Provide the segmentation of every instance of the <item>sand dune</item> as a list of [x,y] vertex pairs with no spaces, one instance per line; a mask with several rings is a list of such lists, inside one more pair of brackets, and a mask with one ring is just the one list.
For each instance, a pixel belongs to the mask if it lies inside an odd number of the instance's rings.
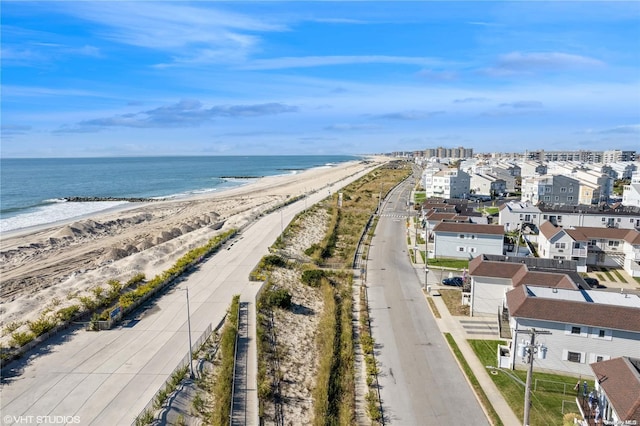
[[[193,248],[203,245],[212,237],[233,227],[237,228],[253,220],[260,214],[292,197],[319,190],[331,191],[331,184],[365,169],[374,167],[387,159],[372,157],[371,161],[344,163],[334,167],[313,169],[294,175],[261,178],[245,186],[186,199],[132,204],[113,211],[71,222],[24,232],[8,232],[0,241],[0,272],[2,279],[0,290],[0,315],[3,327],[12,322],[23,322],[37,318],[46,309],[53,311],[78,303],[78,297],[92,294],[91,289],[98,286],[106,287],[107,280],[115,279],[125,282],[140,271],[150,278],[167,269],[182,255]],[[11,336],[3,335],[0,342],[6,345]],[[27,330],[25,325],[18,330]]]

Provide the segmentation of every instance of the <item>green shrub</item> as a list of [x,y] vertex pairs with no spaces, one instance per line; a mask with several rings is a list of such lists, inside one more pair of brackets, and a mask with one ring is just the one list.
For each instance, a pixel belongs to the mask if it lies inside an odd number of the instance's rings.
[[11,337],[10,345],[16,347],[21,347],[30,342],[36,337],[33,333],[29,332],[17,332],[17,331],[12,333]]
[[65,308],[61,308],[56,312],[56,316],[59,320],[63,322],[67,322],[71,320],[80,310],[80,307],[77,305],[72,305]]
[[270,290],[266,292],[265,297],[265,303],[269,306],[274,307],[278,307],[284,309],[289,309],[291,305],[292,297],[288,290],[284,289],[279,289],[275,290]]
[[326,277],[326,272],[322,270],[318,269],[309,269],[302,272],[301,282],[315,288],[320,287],[322,279]]
[[57,325],[57,321],[51,318],[47,318],[46,315],[41,315],[38,319],[34,321],[28,321],[27,324],[29,328],[34,334],[36,336],[42,335],[46,333],[52,329]]

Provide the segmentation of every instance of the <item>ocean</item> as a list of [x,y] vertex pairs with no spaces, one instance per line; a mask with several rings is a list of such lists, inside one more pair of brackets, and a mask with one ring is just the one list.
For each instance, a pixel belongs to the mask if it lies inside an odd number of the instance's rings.
[[355,156],[330,155],[326,156],[231,156],[185,157],[70,158],[24,159],[0,159],[0,233],[74,218],[101,211],[127,203],[127,201],[110,201],[66,202],[63,198],[74,197],[152,198],[177,198],[227,189],[246,184],[259,177],[290,174],[317,167],[330,167],[335,164],[361,159]]

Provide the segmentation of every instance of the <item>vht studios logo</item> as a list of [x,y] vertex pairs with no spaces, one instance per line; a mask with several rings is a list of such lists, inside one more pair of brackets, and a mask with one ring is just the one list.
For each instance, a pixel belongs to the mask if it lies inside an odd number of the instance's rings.
[[8,425],[29,424],[80,424],[80,416],[47,415],[43,416],[33,415],[23,415],[19,416],[9,415],[4,415],[3,420],[4,424]]

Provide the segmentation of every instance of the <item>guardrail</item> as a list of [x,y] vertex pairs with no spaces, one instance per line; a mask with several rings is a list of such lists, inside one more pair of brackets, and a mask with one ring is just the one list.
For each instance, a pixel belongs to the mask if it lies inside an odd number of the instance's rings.
[[[234,345],[234,358],[233,375],[232,382],[230,403],[229,420],[229,425],[233,425],[234,411],[235,390],[236,378],[237,367],[238,361],[238,342],[240,333],[239,332],[241,323],[240,322],[241,311],[246,308],[246,302],[240,302],[238,305],[237,317],[236,319],[237,327]],[[245,420],[244,424],[246,424],[246,395],[245,398]],[[245,375],[246,373],[246,367],[245,369]]]

